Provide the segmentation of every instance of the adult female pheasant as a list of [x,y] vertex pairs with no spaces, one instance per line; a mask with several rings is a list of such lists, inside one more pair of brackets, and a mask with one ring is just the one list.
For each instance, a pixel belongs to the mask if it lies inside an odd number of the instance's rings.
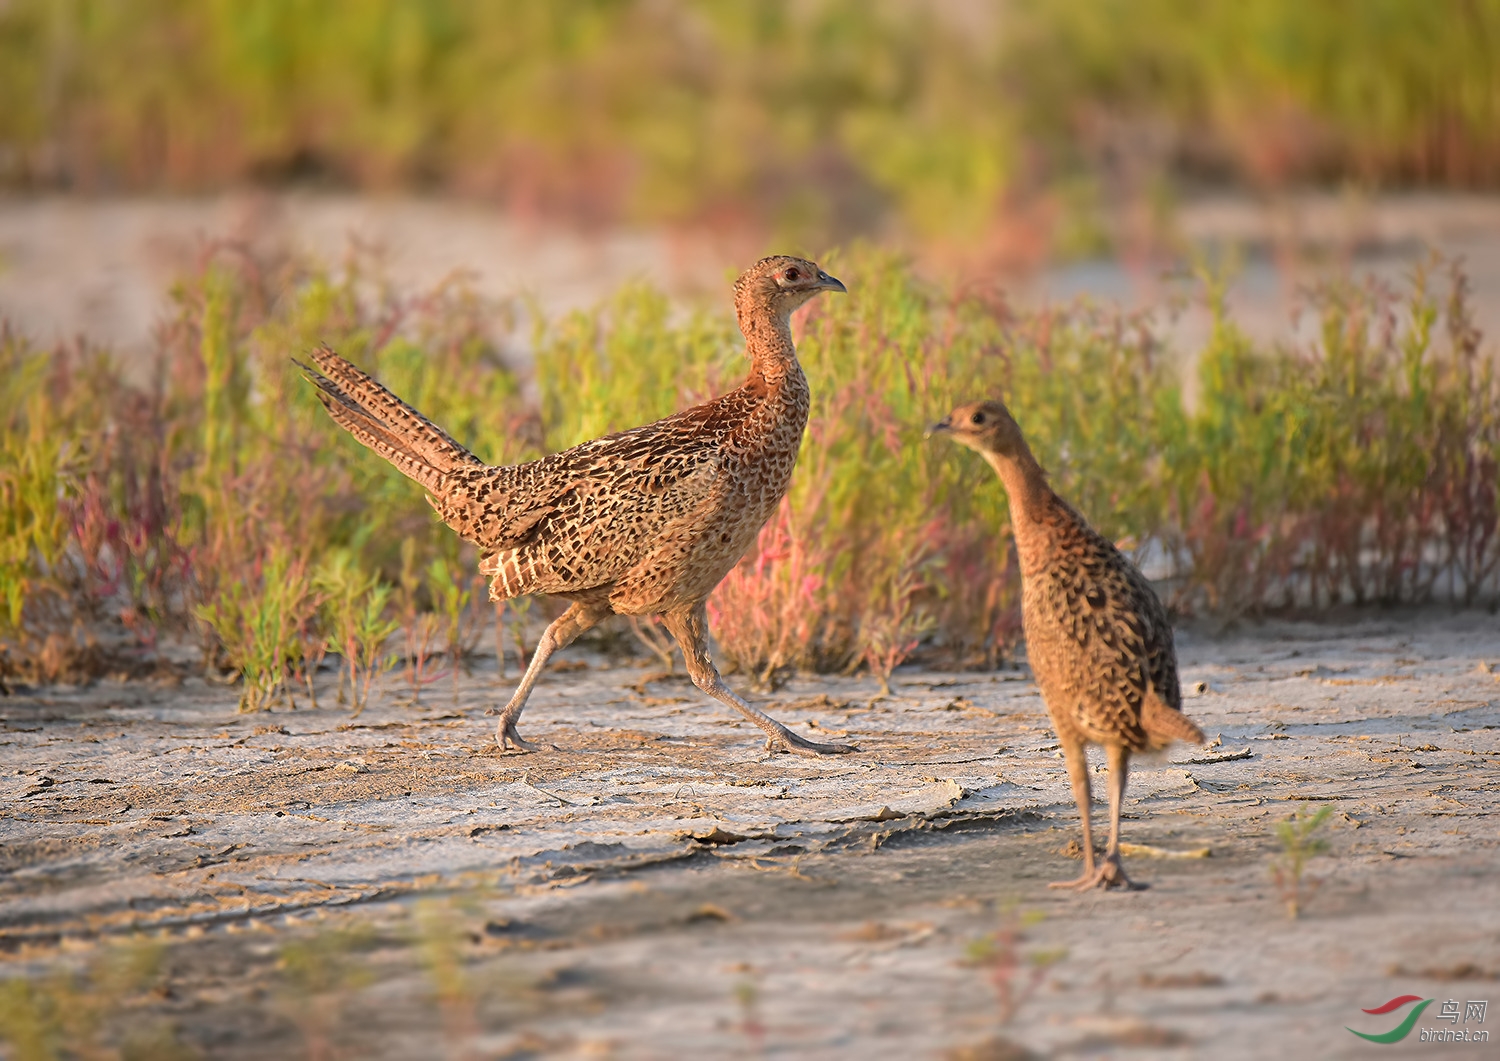
[[[1134,887],[1119,864],[1120,817],[1131,751],[1162,749],[1175,740],[1203,743],[1202,731],[1183,715],[1172,630],[1161,603],[1140,571],[1052,489],[1008,409],[996,400],[961,405],[931,429],[979,452],[997,472],[1007,493],[1023,583],[1022,614],[1029,663],[1060,741],[1082,822],[1084,869],[1078,880],[1054,883],[1053,887]],[[1096,869],[1091,833],[1089,772],[1085,749],[1088,742],[1105,746],[1110,770],[1110,834],[1105,856]]]
[[544,633],[514,695],[500,714],[496,737],[503,749],[536,750],[515,728],[530,692],[549,656],[610,615],[660,615],[682,649],[695,686],[743,715],[767,734],[767,746],[805,755],[847,753],[851,746],[810,742],[745,702],[726,686],[708,654],[705,599],[745,552],[787,491],[809,410],[809,388],[795,352],[789,321],[792,312],[822,291],[846,291],[844,285],[808,260],[780,255],[763,259],[740,276],[734,285],[735,309],[752,364],[746,380],[733,391],[654,423],[608,436],[530,462],[501,468],[487,465],[391,392],[326,347],[312,354],[319,371],[303,365],[333,420],[428,491],[428,500],[447,524],[481,550],[480,571],[490,577],[492,600],[539,593],[565,598],[572,604]]

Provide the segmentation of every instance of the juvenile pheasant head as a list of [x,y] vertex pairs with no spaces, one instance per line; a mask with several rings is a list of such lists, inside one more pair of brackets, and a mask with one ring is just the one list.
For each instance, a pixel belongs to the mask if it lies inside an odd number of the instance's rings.
[[981,453],[1006,458],[1013,458],[1029,452],[1019,426],[1003,403],[992,399],[958,406],[948,415],[929,429],[928,436],[941,434]]
[[764,258],[740,275],[734,286],[736,311],[743,331],[753,319],[767,316],[784,327],[791,313],[822,291],[846,292],[844,284],[826,273],[815,263],[796,257],[780,255]]

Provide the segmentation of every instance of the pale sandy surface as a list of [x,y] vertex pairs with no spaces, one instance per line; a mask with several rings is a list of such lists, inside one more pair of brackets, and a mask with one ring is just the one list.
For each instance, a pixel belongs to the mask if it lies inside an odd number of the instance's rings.
[[594,304],[628,280],[645,280],[676,296],[727,291],[735,254],[706,240],[684,240],[662,232],[620,229],[586,233],[553,225],[527,224],[495,208],[440,199],[247,192],[197,198],[81,198],[64,196],[0,197],[0,315],[43,344],[80,337],[115,348],[129,365],[147,360],[173,282],[195,269],[204,249],[216,240],[237,243],[268,257],[293,255],[336,267],[355,251],[374,261],[397,290],[414,296],[461,272],[476,293],[497,303],[518,297],[533,299],[549,317]]
[[[1187,710],[1219,744],[1136,766],[1127,803],[1126,842],[1210,857],[1126,859],[1145,892],[1071,895],[1044,886],[1078,870],[1059,850],[1078,835],[1062,762],[1026,673],[899,673],[895,698],[876,702],[868,679],[802,679],[761,702],[797,728],[857,740],[860,754],[820,762],[763,753],[756,735],[678,680],[638,684],[646,671],[583,649],[567,655],[591,666],[546,675],[521,729],[562,749],[533,756],[499,756],[481,710],[498,695],[492,660],[453,694],[440,682],[421,707],[399,706],[396,687],[353,722],[336,707],[236,717],[233,691],[191,679],[177,687],[139,683],[24,691],[0,702],[0,932],[6,977],[84,965],[133,931],[160,935],[171,982],[141,1005],[176,1024],[180,1038],[213,1057],[295,1056],[324,1033],[344,1057],[930,1057],[995,1036],[995,990],[964,954],[1018,906],[1029,922],[1019,954],[1064,951],[1004,1034],[1044,1056],[1363,1057],[1375,1050],[1343,1029],[1384,1031],[1397,1021],[1358,1013],[1397,995],[1488,1000],[1494,1025],[1500,970],[1500,680],[1500,627],[1490,614],[1439,612],[1361,616],[1339,624],[1274,624],[1180,634]],[[1288,921],[1268,874],[1276,823],[1305,802],[1335,807],[1304,919]],[[286,985],[287,944],[357,939],[333,992],[311,1004]],[[1487,1049],[1420,1044],[1414,1036],[1378,1056]],[[1434,1004],[1418,1027],[1439,1027]]]
[[[143,372],[170,285],[193,266],[208,240],[235,240],[269,254],[291,253],[337,264],[356,246],[379,252],[388,279],[404,292],[421,291],[462,270],[478,293],[497,302],[525,295],[550,316],[595,304],[627,280],[642,279],[682,300],[726,311],[729,279],[767,247],[752,237],[616,228],[589,231],[524,221],[491,206],[450,200],[291,191],[229,193],[198,198],[0,196],[0,316],[42,344],[80,336],[112,347]],[[1179,247],[1178,264],[1194,258],[1239,261],[1228,301],[1237,323],[1262,343],[1313,335],[1311,322],[1296,317],[1307,284],[1351,271],[1397,284],[1433,249],[1465,259],[1474,290],[1476,321],[1491,337],[1500,332],[1500,197],[1420,194],[1373,197],[1310,194],[1261,200],[1245,196],[1218,196],[1181,203],[1158,239]],[[1082,297],[1131,309],[1158,309],[1193,286],[1164,279],[1174,257],[1159,251],[1153,256],[1045,265],[997,277],[1020,306],[1033,307]],[[1179,354],[1188,358],[1209,335],[1209,317],[1201,305],[1158,314],[1159,330]],[[524,358],[527,329],[505,334],[507,348]],[[816,253],[818,248],[778,247],[769,249]]]

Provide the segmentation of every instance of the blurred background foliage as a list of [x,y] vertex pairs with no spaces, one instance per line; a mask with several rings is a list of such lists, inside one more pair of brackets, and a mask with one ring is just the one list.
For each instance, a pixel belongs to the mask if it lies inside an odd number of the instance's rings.
[[1156,197],[1207,180],[1268,189],[1318,181],[1371,187],[1494,187],[1500,177],[1500,0],[1413,3],[1408,0],[1003,0],[760,0],[131,0],[7,0],[0,8],[0,183],[13,188],[204,190],[251,181],[454,191],[585,222],[715,223],[794,232],[813,243],[896,232],[933,240],[982,237],[1015,202],[1054,193],[1081,204],[1115,195]]
[[[853,293],[820,302],[796,324],[816,402],[790,497],[710,603],[725,655],[770,683],[789,668],[889,671],[922,645],[961,663],[995,664],[1019,634],[1004,496],[980,461],[921,439],[922,426],[980,392],[1006,396],[1063,493],[1142,561],[1178,610],[1226,615],[1346,601],[1496,603],[1500,588],[1500,400],[1459,267],[1418,267],[1403,290],[1341,280],[1308,295],[1311,325],[1279,345],[1252,340],[1227,311],[1221,277],[1198,275],[1212,324],[1200,350],[1165,351],[1153,319],[1081,304],[1026,310],[1009,303],[986,267],[937,284],[912,265],[931,249],[1025,239],[1028,215],[1063,215],[1042,255],[1108,251],[1108,228],[1088,222],[1222,186],[1257,196],[1305,187],[1493,189],[1500,183],[1500,0],[1192,2],[1188,0],[554,0],[0,0],[0,189],[188,194],[252,184],[461,196],[590,228],[698,226],[817,248]],[[237,244],[211,244],[178,284],[156,340],[154,379],[130,379],[110,353],[79,344],[50,351],[9,330],[0,341],[0,674],[43,680],[117,667],[102,631],[149,660],[159,632],[202,634],[207,665],[242,675],[246,709],[316,692],[310,677],[329,652],[343,657],[338,693],[359,709],[399,627],[415,698],[438,645],[457,669],[489,616],[468,547],[435,526],[419,490],[331,426],[289,357],[326,340],[495,464],[520,461],[665,415],[734,385],[742,371],[742,342],[723,307],[693,312],[652,287],[630,283],[589,309],[552,319],[535,304],[483,301],[458,278],[426,290],[396,290],[366,253],[336,269]],[[528,602],[519,601],[508,623],[523,655]],[[502,355],[528,321],[527,357]]]
[[[1307,342],[1266,348],[1249,340],[1224,311],[1215,279],[1203,278],[1216,325],[1199,359],[1196,401],[1185,403],[1179,374],[1144,319],[1083,305],[1022,312],[991,288],[932,285],[892,252],[866,247],[826,257],[852,294],[817,301],[795,324],[814,402],[792,490],[752,551],[710,600],[716,636],[729,659],[771,684],[787,670],[870,670],[882,678],[923,644],[950,663],[993,666],[1016,641],[1018,588],[1004,495],[984,463],[940,440],[924,441],[923,427],[975,393],[1005,397],[1057,485],[1104,532],[1135,552],[1176,609],[1226,617],[1294,606],[1446,600],[1494,605],[1500,593],[1500,388],[1470,320],[1461,271],[1420,269],[1405,291],[1337,283],[1312,299],[1318,325]],[[457,667],[485,591],[472,583],[473,549],[437,526],[420,490],[330,422],[288,354],[324,340],[372,371],[491,463],[510,463],[665,415],[736,381],[744,370],[742,342],[727,314],[674,315],[659,291],[631,285],[590,311],[537,325],[531,388],[483,334],[486,309],[457,282],[414,295],[394,292],[357,256],[339,270],[261,261],[223,246],[177,288],[153,383],[132,387],[109,357],[86,349],[44,351],[9,333],[0,344],[0,587],[9,605],[0,620],[0,664],[33,681],[114,666],[97,634],[111,629],[148,648],[160,632],[202,631],[206,661],[245,676],[244,706],[257,708],[298,693],[327,651],[344,656],[355,710],[388,660],[379,645],[404,626],[410,657],[443,645]]]

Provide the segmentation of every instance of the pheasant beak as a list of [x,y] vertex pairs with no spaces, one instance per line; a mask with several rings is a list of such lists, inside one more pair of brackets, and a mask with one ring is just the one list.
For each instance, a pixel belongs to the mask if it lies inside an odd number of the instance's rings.
[[847,289],[841,281],[820,270],[818,274],[818,289],[838,292],[847,293]]
[[935,435],[952,433],[952,426],[951,417],[945,417],[940,421],[931,425],[924,433],[924,439],[930,439]]

